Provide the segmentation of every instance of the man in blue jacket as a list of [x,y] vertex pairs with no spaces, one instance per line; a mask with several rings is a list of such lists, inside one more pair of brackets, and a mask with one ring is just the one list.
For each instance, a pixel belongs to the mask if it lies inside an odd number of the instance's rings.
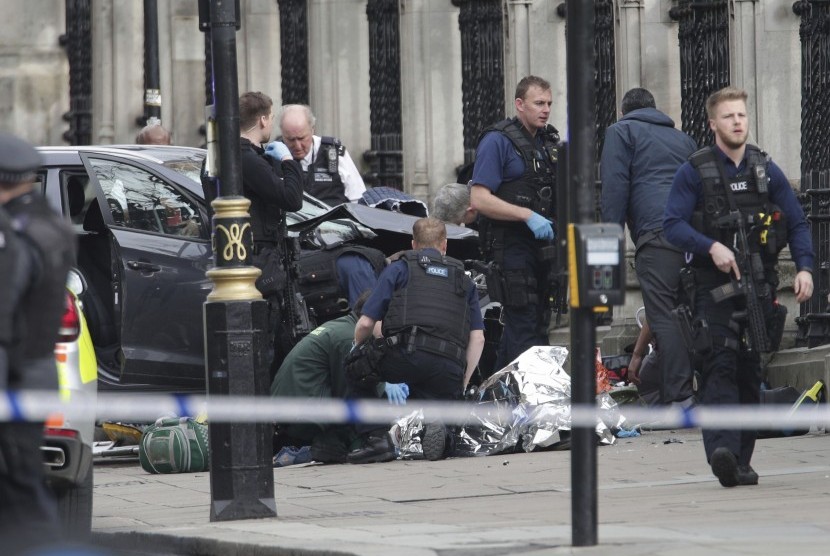
[[[636,246],[635,265],[650,328],[658,346],[658,364],[662,371],[661,400],[664,404],[690,405],[693,399],[691,362],[671,310],[676,307],[681,268],[684,264],[683,253],[667,241],[662,230],[663,213],[674,176],[678,168],[697,148],[693,139],[675,128],[673,120],[656,108],[654,97],[647,89],[635,88],[626,92],[621,104],[622,119],[607,129],[601,160],[601,205],[603,221],[626,225]],[[646,354],[634,352],[633,360]]]

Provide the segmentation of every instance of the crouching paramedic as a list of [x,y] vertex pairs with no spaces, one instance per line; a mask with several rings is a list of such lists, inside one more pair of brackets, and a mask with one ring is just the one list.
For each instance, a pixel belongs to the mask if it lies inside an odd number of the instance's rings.
[[[375,387],[377,382],[406,383],[409,387],[409,399],[449,400],[459,399],[477,364],[484,345],[483,324],[476,289],[464,270],[462,263],[445,255],[447,246],[446,228],[444,223],[434,218],[421,218],[413,226],[412,250],[404,253],[381,273],[376,287],[363,307],[363,313],[356,325],[354,339],[356,347],[347,359],[346,370],[349,398],[376,398]],[[346,460],[352,463],[368,463],[389,461],[395,458],[395,450],[386,428],[374,424],[358,424],[357,431],[363,438],[364,446],[351,452]],[[422,441],[426,459],[439,459],[444,453],[446,430],[439,422],[428,425]],[[377,321],[382,321],[382,338],[372,337]]]

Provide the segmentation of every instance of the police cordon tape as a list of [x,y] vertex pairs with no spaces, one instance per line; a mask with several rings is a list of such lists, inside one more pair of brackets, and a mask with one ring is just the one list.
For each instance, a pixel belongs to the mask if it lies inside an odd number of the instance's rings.
[[[496,401],[468,401],[446,402],[409,399],[406,405],[391,405],[384,400],[357,400],[154,394],[98,393],[96,397],[73,391],[69,400],[51,392],[30,390],[26,391],[0,391],[0,422],[17,421],[43,421],[56,414],[61,414],[70,422],[77,420],[115,421],[130,423],[150,423],[163,416],[190,416],[207,415],[208,422],[250,423],[257,422],[288,423],[316,422],[339,423],[391,423],[420,409],[427,420],[438,420],[450,425],[474,424],[479,419],[508,425],[519,420],[523,425],[533,420],[531,409],[539,406],[522,405],[518,406]],[[570,408],[571,426],[593,428],[601,418],[611,428],[623,422],[626,428],[657,423],[662,427],[740,429],[801,429],[813,426],[830,427],[830,405],[823,403],[802,406],[795,411],[788,405],[742,406],[697,406],[687,409],[667,407],[651,408],[625,404],[611,409],[601,409],[597,406],[574,406]],[[540,411],[540,421],[545,419],[545,413]]]

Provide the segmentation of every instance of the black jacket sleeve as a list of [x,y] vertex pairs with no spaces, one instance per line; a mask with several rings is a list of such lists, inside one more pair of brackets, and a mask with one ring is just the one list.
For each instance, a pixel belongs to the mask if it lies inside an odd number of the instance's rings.
[[240,163],[243,183],[243,187],[251,192],[268,204],[275,204],[284,210],[289,211],[299,210],[302,206],[302,172],[299,162],[293,160],[285,161],[281,163],[257,151],[256,147],[245,140],[241,143]]

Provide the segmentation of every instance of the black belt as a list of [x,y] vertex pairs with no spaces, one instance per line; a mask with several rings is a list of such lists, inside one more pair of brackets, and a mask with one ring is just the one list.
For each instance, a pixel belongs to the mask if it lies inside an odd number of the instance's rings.
[[402,347],[409,351],[421,350],[450,359],[462,366],[462,368],[466,368],[466,350],[461,348],[454,343],[447,340],[418,331],[414,335],[408,332],[404,332],[387,338],[388,345],[393,346],[397,345]]

